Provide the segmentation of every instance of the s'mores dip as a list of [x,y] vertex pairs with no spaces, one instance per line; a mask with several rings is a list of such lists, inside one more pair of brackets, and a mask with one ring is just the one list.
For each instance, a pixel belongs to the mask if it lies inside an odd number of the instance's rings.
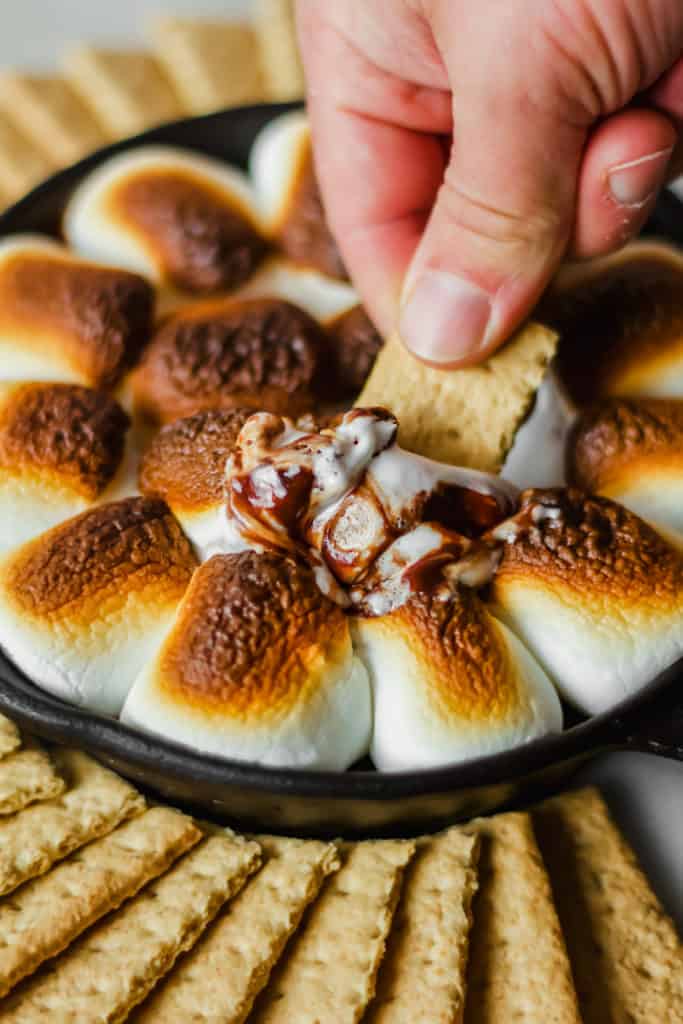
[[[210,756],[280,768],[344,770],[369,757],[379,772],[410,771],[470,761],[561,732],[569,707],[573,717],[608,712],[683,656],[682,492],[683,257],[669,246],[638,243],[611,259],[561,273],[531,322],[484,366],[446,374],[414,362],[395,338],[381,339],[361,304],[324,217],[306,117],[296,112],[273,120],[254,142],[248,173],[197,153],[159,146],[134,147],[100,163],[72,191],[58,236],[26,235],[0,239],[0,645],[33,682],[58,697]],[[586,354],[600,335],[598,370]]]

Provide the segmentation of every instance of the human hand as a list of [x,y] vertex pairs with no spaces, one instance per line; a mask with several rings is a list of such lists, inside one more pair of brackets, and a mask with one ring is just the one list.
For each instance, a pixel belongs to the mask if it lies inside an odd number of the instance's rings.
[[478,362],[500,345],[532,309],[565,255],[584,259],[615,250],[641,229],[664,182],[683,166],[677,146],[683,122],[683,3],[679,0],[345,0],[341,2],[297,1],[318,172],[329,219],[351,274],[379,328],[385,333],[397,326],[406,345],[420,358],[446,368]]

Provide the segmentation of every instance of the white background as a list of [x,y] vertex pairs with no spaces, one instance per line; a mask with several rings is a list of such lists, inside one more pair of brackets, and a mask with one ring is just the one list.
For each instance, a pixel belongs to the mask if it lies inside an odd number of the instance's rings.
[[[193,14],[246,15],[251,7],[248,0],[89,0],[0,0],[0,66],[53,67],[59,50],[71,42],[83,40],[144,45],[144,26],[152,16],[160,11]],[[645,755],[609,755],[584,774],[585,781],[596,778],[601,781],[622,825],[641,856],[655,886],[669,909],[683,929],[683,766]]]

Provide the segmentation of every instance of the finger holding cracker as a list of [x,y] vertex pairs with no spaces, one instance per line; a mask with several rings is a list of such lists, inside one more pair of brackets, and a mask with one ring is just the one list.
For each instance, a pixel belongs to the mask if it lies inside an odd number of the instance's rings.
[[273,966],[279,960],[288,939],[296,929],[307,906],[315,900],[326,877],[340,867],[337,848],[333,844],[259,835],[258,841],[266,858],[265,865],[221,913],[197,944],[177,965],[166,981],[152,992],[149,998],[131,1019],[136,1024],[151,1024],[160,1020],[167,1024],[185,1024],[189,1019],[198,1024],[242,1024],[248,1018],[254,999],[266,985]]
[[547,875],[534,836],[530,817],[526,814],[512,813],[474,821],[465,828],[480,836],[479,889],[475,902],[468,971],[465,1024],[501,1024],[516,1020],[531,1024],[581,1024],[570,966]]
[[19,813],[0,821],[0,895],[10,892],[24,882],[45,872],[54,864],[88,842],[110,832],[122,821],[141,813],[145,807],[144,799],[132,786],[84,754],[73,750],[54,750],[53,758],[60,776],[64,778],[67,788],[60,796],[26,808]]
[[322,1021],[338,1024],[358,1024],[374,992],[376,977],[400,892],[404,869],[414,854],[415,844],[411,842],[376,841],[355,844],[345,847],[343,867],[328,882],[292,940],[250,1016],[249,1024],[315,1024]]
[[110,141],[110,136],[66,79],[58,75],[39,75],[9,71],[0,78],[0,108],[15,124],[19,125],[40,152],[60,165],[69,165]]
[[436,460],[495,473],[501,469],[518,429],[531,409],[536,392],[555,353],[558,338],[551,330],[539,324],[530,323],[482,365],[454,371],[435,369],[417,360],[403,345],[397,335],[389,339],[377,359],[369,379],[356,404],[365,407],[380,405],[389,408],[399,419],[399,442],[407,449]]
[[112,137],[134,135],[154,126],[180,118],[184,115],[185,110],[160,64],[154,56],[140,51],[123,51],[81,46],[67,54],[64,60],[65,72],[74,88],[93,109],[101,123]]
[[46,960],[59,954],[88,927],[137,893],[149,881],[166,871],[174,861],[202,838],[202,832],[188,817],[168,808],[155,807],[119,827],[107,836],[88,845],[78,854],[72,855],[46,874],[28,883],[0,902],[0,933],[4,940],[0,948],[0,997],[4,997],[21,979],[32,973]]
[[608,808],[597,789],[584,789],[559,796],[540,805],[533,814],[537,836],[550,878],[572,965],[584,1024],[606,1024],[611,1021],[632,1024],[683,1024],[683,945],[672,922],[660,905],[632,851],[610,817]]
[[456,828],[439,835],[420,839],[415,857],[407,869],[401,896],[378,977],[376,995],[363,1021],[367,1024],[414,1024],[418,1021],[431,1021],[441,1024],[461,1024],[464,1010],[469,936],[472,918],[471,905],[477,886],[477,863],[479,851],[479,837],[465,834]]
[[65,782],[57,771],[49,754],[35,741],[26,741],[23,747],[0,760],[0,815],[11,815],[32,804],[59,796],[65,790]]
[[157,20],[152,29],[152,39],[157,58],[163,66],[183,104],[190,113],[201,114],[236,105],[257,102],[263,99],[263,87],[259,54],[253,29],[246,21],[214,21],[202,19],[166,17]]
[[238,891],[261,861],[258,844],[234,837],[212,836],[202,842],[159,880],[152,883],[121,909],[91,929],[46,969],[40,970],[12,993],[0,1009],[0,1021],[16,1024],[37,1024],[49,1019],[89,1022],[99,1021],[116,1022],[125,1020],[132,1010],[171,968],[178,955],[191,947],[222,905]]

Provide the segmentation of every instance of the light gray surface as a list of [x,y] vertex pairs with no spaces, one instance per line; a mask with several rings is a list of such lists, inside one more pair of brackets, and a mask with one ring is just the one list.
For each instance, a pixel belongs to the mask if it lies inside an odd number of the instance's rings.
[[251,8],[250,0],[0,0],[0,67],[15,66],[41,68],[54,67],[59,52],[70,43],[84,40],[109,44],[143,44],[145,27],[149,20],[159,12],[195,15],[245,16]]

